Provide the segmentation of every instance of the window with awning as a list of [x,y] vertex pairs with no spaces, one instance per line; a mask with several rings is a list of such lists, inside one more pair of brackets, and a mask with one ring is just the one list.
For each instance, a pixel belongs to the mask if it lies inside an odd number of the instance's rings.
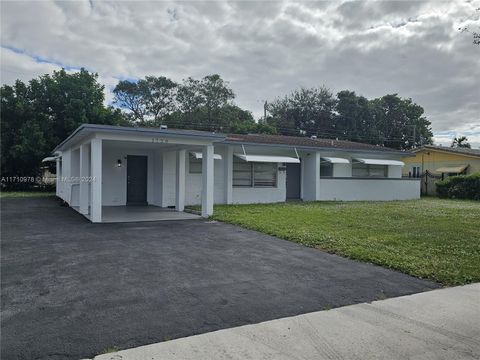
[[[191,155],[196,159],[202,159],[203,155],[202,152],[190,152]],[[214,154],[213,156],[214,160],[221,160],[222,158],[223,157],[219,154]]]
[[374,165],[362,163],[352,163],[352,177],[358,177],[365,178],[369,177],[380,178],[386,178],[388,175],[388,166],[384,165]]
[[321,162],[326,162],[334,164],[349,164],[350,162],[348,159],[335,157],[321,157]]
[[256,155],[238,154],[234,154],[235,156],[236,157],[241,159],[247,162],[252,162],[275,163],[300,163],[300,160],[297,158],[284,156],[262,155]]
[[358,158],[353,159],[357,162],[369,165],[378,165],[393,166],[391,165],[398,166],[405,166],[404,162],[396,160],[380,159],[376,159]]
[[349,164],[350,162],[349,160],[345,158],[331,157],[324,157],[322,156],[320,160],[320,177],[332,177],[333,175],[333,170],[334,164]]
[[244,160],[240,157],[235,157],[233,163],[233,174],[232,185],[235,187],[277,187],[278,162],[249,162]]
[[[203,155],[202,152],[190,152],[189,161],[189,173],[192,174],[201,174],[202,172],[202,159]],[[223,157],[219,154],[214,154],[213,156],[214,160],[221,160],[222,158]]]
[[352,164],[352,177],[361,177],[368,178],[366,177],[377,178],[384,178],[388,177],[388,166],[402,166],[404,165],[403,161],[384,159],[354,158]]

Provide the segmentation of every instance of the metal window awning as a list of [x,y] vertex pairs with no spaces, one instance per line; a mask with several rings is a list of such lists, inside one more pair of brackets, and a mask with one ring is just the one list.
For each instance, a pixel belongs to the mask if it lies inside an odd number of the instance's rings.
[[259,162],[280,163],[300,163],[300,159],[291,157],[283,156],[261,155],[255,155],[237,154],[236,152],[235,156],[245,161],[250,162]]
[[330,157],[321,157],[324,161],[336,164],[347,164],[351,162],[349,160],[344,158]]
[[445,167],[441,167],[435,170],[435,172],[442,173],[461,173],[469,166],[467,165],[461,165],[463,166]]
[[361,163],[372,165],[390,165],[403,166],[405,165],[404,162],[396,160],[378,159],[371,159],[359,158],[355,158],[355,160]]
[[59,158],[61,157],[58,156],[54,156],[50,157],[45,157],[42,161],[42,163],[55,161]]
[[[189,153],[197,159],[202,159],[203,155],[201,152],[191,152]],[[214,154],[213,157],[215,160],[221,160],[222,158],[223,157],[219,154]]]

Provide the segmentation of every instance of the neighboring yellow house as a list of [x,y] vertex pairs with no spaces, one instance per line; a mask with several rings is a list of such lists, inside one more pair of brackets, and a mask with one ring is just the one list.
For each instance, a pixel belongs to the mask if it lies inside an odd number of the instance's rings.
[[412,150],[416,157],[404,158],[405,165],[402,170],[403,176],[410,177],[423,177],[422,186],[422,193],[435,194],[435,188],[434,184],[436,180],[441,179],[447,176],[480,172],[480,149],[459,148],[455,148],[428,145]]

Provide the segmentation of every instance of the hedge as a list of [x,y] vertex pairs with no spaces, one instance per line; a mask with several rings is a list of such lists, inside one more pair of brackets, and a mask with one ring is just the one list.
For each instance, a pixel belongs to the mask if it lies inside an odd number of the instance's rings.
[[452,176],[436,182],[436,190],[439,197],[447,198],[466,199],[480,200],[480,172],[469,175]]

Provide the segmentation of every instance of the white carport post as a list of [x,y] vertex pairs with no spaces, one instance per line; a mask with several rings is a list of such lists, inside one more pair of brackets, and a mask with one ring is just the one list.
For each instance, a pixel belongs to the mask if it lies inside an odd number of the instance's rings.
[[214,190],[214,149],[213,145],[207,145],[203,147],[202,156],[202,216],[207,217],[213,214]]
[[186,150],[178,150],[176,156],[176,196],[175,207],[176,211],[183,211],[185,203],[185,168]]
[[90,153],[88,144],[82,144],[80,147],[80,169],[79,173],[80,177],[79,198],[80,212],[82,214],[88,214],[89,208],[89,184],[87,180],[89,175],[90,159]]
[[102,139],[91,139],[91,175],[92,179],[91,188],[91,209],[90,220],[95,223],[98,223],[102,221]]

